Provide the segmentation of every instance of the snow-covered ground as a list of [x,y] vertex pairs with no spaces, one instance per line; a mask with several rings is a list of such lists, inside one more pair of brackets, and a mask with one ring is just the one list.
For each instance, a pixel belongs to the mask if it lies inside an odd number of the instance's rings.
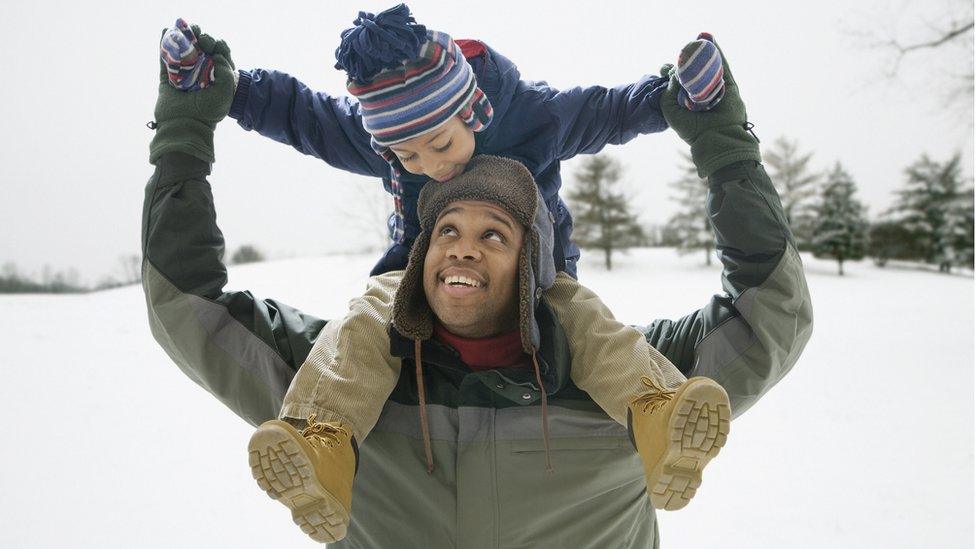
[[[902,266],[880,270],[867,262],[846,265],[847,276],[837,277],[835,263],[805,257],[816,319],[813,339],[792,374],[734,424],[727,448],[710,467],[699,495],[685,511],[659,514],[664,548],[823,548],[971,548],[973,544],[973,454],[974,282],[971,275],[944,275]],[[179,372],[149,334],[141,287],[129,288],[78,296],[0,296],[0,403],[4,419],[0,424],[0,547],[297,547],[313,545],[291,522],[287,511],[254,486],[244,448],[252,429]],[[701,306],[719,289],[719,267],[704,268],[701,254],[679,258],[671,249],[636,250],[605,272],[596,253],[589,253],[580,275],[624,321],[646,324],[655,318],[681,316]],[[374,255],[284,260],[232,268],[230,287],[281,300],[326,318],[341,314],[348,299],[361,291]]]

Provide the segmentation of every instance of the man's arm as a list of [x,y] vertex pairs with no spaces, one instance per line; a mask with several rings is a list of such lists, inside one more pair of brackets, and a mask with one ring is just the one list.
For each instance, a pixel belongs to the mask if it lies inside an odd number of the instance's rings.
[[657,320],[642,330],[647,340],[689,377],[706,376],[719,382],[728,392],[735,417],[743,413],[792,368],[810,337],[812,330],[812,310],[810,296],[800,259],[779,198],[761,163],[746,160],[734,163],[719,170],[708,178],[707,210],[716,238],[716,246],[723,265],[722,282],[724,293],[713,297],[705,307],[678,320]]
[[299,366],[304,362],[325,322],[274,300],[259,300],[247,291],[222,291],[228,279],[223,261],[224,239],[217,225],[212,193],[206,177],[210,172],[209,164],[185,153],[166,153],[156,161],[156,168],[146,187],[142,224],[143,283],[152,335],[184,373],[253,426],[277,417],[286,391]]
[[304,154],[314,156],[339,169],[366,176],[385,177],[389,175],[389,164],[372,149],[369,135],[363,127],[359,103],[348,97],[332,97],[327,94],[313,91],[297,79],[281,72],[256,69],[249,72],[241,70],[229,116],[237,120],[240,126],[247,130],[256,130],[259,134],[292,147]]
[[579,87],[561,91],[550,90],[544,104],[556,124],[553,142],[556,157],[564,161],[579,154],[595,154],[608,144],[623,144],[642,134],[664,131],[668,126],[659,106],[659,98],[667,87],[668,79],[648,74],[633,84],[607,88],[601,86]]

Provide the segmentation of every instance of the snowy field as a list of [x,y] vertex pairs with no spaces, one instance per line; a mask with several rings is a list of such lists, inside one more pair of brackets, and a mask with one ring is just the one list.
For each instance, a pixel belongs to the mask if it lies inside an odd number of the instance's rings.
[[[837,277],[835,263],[805,258],[815,313],[814,337],[793,372],[763,400],[733,424],[728,446],[707,471],[700,493],[686,510],[660,515],[663,548],[971,548],[973,544],[973,348],[973,278],[902,267],[879,269],[868,262],[846,265],[847,277]],[[141,287],[130,287],[95,294],[74,296],[0,296],[0,403],[4,416],[0,457],[0,547],[161,547],[309,547],[314,545],[292,524],[287,511],[254,486],[244,448],[252,429],[179,372],[149,334]],[[719,288],[719,267],[703,267],[702,253],[680,258],[670,249],[633,251],[609,274],[593,252],[580,270],[583,282],[601,294],[621,320],[643,324],[660,317],[678,317],[702,306]],[[251,290],[261,297],[273,297],[325,318],[341,315],[347,300],[363,290],[363,276],[376,258],[373,254],[275,261],[232,269],[230,288]]]

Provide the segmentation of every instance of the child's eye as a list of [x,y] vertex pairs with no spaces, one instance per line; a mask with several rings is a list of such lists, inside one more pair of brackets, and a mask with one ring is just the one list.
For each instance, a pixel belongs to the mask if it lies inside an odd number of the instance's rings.
[[417,158],[417,154],[412,154],[408,156],[399,156],[401,163],[407,163],[411,162]]
[[451,146],[453,142],[453,138],[444,145],[435,149],[435,151],[440,152],[444,152],[448,150]]

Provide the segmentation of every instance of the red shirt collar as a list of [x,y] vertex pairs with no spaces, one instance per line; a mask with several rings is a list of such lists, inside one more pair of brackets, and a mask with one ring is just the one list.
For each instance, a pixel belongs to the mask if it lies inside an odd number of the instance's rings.
[[451,333],[438,322],[434,322],[433,338],[442,343],[449,345],[458,351],[463,362],[473,370],[477,371],[497,368],[518,367],[523,367],[531,365],[531,358],[523,351],[520,331],[516,329],[493,336],[482,338],[467,338]]

